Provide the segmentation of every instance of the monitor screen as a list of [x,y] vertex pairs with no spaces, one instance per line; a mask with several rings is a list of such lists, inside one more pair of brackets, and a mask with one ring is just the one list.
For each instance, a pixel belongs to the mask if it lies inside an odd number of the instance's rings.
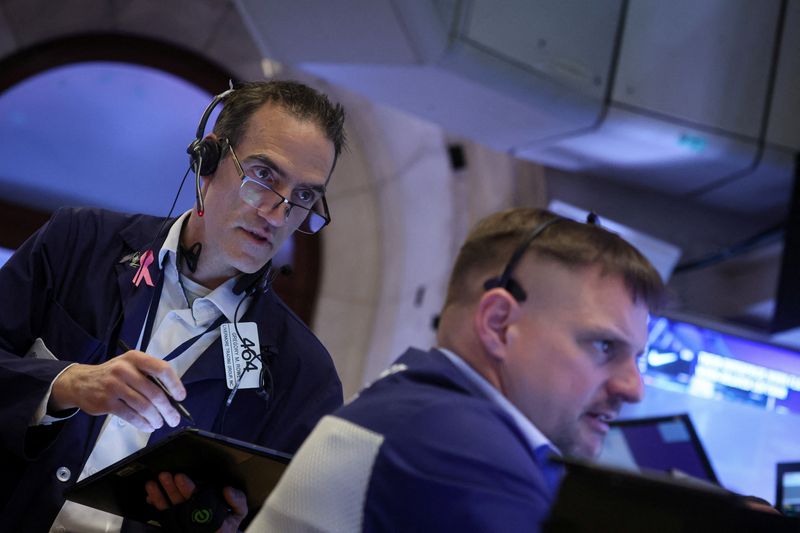
[[777,468],[776,507],[787,516],[800,516],[800,461],[793,463],[778,463]]
[[598,463],[636,471],[653,471],[665,473],[680,477],[689,476],[693,478],[718,484],[718,479],[704,448],[688,415],[687,414],[617,421],[612,424]]
[[773,344],[765,339],[751,338],[665,317],[653,317],[650,324],[649,349],[640,366],[647,384],[682,391],[695,396],[740,402],[781,413],[800,413],[800,355],[796,350]]
[[638,419],[688,413],[707,453],[722,486],[738,493],[757,496],[774,503],[776,482],[776,463],[800,462],[800,351],[777,344],[762,335],[728,325],[673,314],[651,318],[649,348],[639,361],[646,390],[642,402],[623,406],[621,418]]

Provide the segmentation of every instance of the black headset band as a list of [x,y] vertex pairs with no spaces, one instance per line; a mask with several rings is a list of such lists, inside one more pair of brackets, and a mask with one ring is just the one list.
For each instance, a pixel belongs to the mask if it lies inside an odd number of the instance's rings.
[[206,108],[198,125],[196,133],[196,140],[201,141],[205,134],[205,130],[207,122],[211,114],[218,104],[232,93],[235,89],[230,88],[225,91],[215,96]]
[[487,290],[500,287],[506,289],[517,301],[521,302],[525,300],[527,295],[517,282],[511,277],[518,263],[533,241],[538,237],[550,226],[565,219],[556,216],[541,223],[535,227],[526,238],[514,251],[511,257],[505,267],[500,277],[491,278],[484,283],[484,288]]

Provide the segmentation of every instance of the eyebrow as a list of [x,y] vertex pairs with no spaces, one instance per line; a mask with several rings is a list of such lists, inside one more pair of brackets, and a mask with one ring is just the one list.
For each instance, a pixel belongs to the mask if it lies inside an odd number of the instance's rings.
[[[264,154],[255,154],[244,158],[244,164],[250,160],[255,160],[270,168],[284,180],[287,176],[284,170],[268,156]],[[301,182],[297,186],[312,190],[321,194],[325,194],[326,190],[325,185],[311,184]]]

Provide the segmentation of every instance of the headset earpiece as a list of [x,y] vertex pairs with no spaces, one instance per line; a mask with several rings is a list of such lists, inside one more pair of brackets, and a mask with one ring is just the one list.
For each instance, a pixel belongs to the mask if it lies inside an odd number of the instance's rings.
[[195,138],[190,144],[187,149],[190,159],[190,167],[195,173],[196,210],[201,218],[204,213],[204,202],[200,186],[200,176],[208,176],[216,170],[222,154],[222,148],[217,140],[209,138],[204,138],[206,124],[214,108],[230,94],[234,91],[231,81],[229,89],[215,96],[204,112],[199,122]]
[[[200,140],[195,139],[186,150],[190,154],[192,168],[202,176],[208,176],[214,173],[218,166],[222,153],[222,149],[220,143],[216,140],[212,138],[207,138]],[[199,170],[196,165],[200,165]]]

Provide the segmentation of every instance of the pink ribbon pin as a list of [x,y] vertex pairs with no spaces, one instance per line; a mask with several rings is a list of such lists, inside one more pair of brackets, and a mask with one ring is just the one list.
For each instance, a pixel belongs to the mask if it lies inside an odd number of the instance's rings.
[[140,259],[140,265],[133,279],[133,283],[137,288],[143,279],[147,285],[153,287],[154,285],[148,267],[153,263],[154,259],[152,250],[146,250]]

